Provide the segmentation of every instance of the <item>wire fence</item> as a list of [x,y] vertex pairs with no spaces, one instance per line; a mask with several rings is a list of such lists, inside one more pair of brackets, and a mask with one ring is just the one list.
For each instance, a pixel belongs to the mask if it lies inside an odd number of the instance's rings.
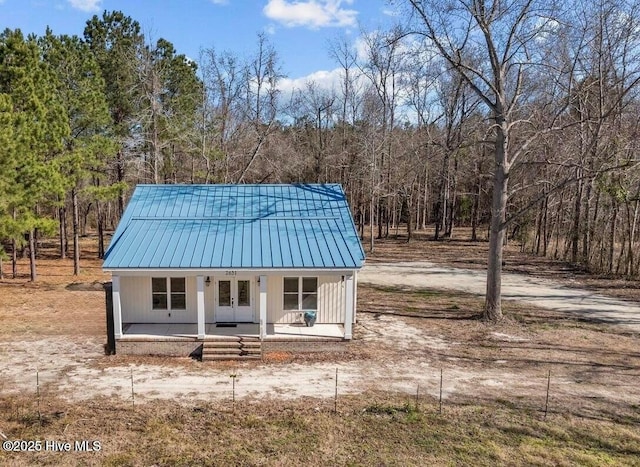
[[[309,383],[314,389],[307,395],[301,387],[297,397],[281,397],[282,404],[304,398],[324,401],[317,406],[338,414],[345,410],[353,403],[354,398],[373,402],[386,396],[400,397],[418,409],[446,415],[448,406],[470,405],[489,406],[504,406],[512,410],[539,415],[543,421],[556,414],[640,425],[640,374],[632,372],[609,373],[606,383],[585,382],[574,375],[548,369],[537,378],[529,378],[525,383],[513,384],[509,381],[497,381],[493,372],[484,379],[475,376],[476,386],[459,376],[459,367],[434,369],[430,377],[420,379],[408,374],[403,378],[390,378],[387,384],[382,384],[374,378],[354,384],[350,374],[336,366],[335,371],[326,373],[321,388],[317,383]],[[45,411],[49,416],[70,401],[90,403],[91,399],[82,389],[61,391],[54,381],[42,382],[42,368],[35,368],[33,375],[33,390],[16,393],[7,389],[7,381],[0,385],[0,401],[4,398],[12,419],[32,420],[42,425],[45,421]],[[262,382],[261,377],[253,377],[250,370],[243,374],[243,368],[213,368],[209,371],[218,378],[215,384],[208,384],[204,373],[202,383],[203,394],[190,398],[191,391],[176,399],[178,403],[205,401],[215,401],[223,406],[228,403],[229,410],[234,412],[238,402],[261,394]],[[155,400],[175,399],[162,393],[161,388],[168,384],[181,385],[179,377],[150,379],[146,374],[136,377],[136,367],[130,366],[127,380],[116,387],[111,395],[101,397],[112,401],[114,406],[120,406],[128,401],[133,412],[141,404]],[[228,374],[228,384],[220,383],[219,376]],[[263,394],[270,397],[275,396],[265,388]]]

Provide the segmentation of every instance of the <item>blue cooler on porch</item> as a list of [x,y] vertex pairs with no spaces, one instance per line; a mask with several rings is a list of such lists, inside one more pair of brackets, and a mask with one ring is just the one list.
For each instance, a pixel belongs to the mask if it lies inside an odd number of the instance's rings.
[[317,313],[318,312],[309,310],[310,311],[305,311],[303,317],[304,317],[304,321],[307,327],[310,327],[314,325],[316,320],[317,314]]

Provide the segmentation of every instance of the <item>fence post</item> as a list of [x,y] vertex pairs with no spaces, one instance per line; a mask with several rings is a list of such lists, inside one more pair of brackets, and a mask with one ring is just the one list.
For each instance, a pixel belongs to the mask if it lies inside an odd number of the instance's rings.
[[548,410],[549,395],[550,387],[550,377],[551,371],[549,368],[548,372],[547,385],[546,392],[546,396],[544,414],[544,418],[546,421]]
[[443,380],[443,369],[441,368],[440,374],[440,378],[439,397],[439,412],[441,415],[442,411],[442,400]]
[[132,408],[135,408],[135,401],[134,386],[133,369],[131,366],[130,370],[131,390],[132,404]]
[[39,377],[39,370],[37,366],[36,368],[36,382],[37,402],[37,408],[39,424],[42,425],[42,419],[40,407],[40,398]]
[[235,412],[235,381],[237,376],[236,371],[229,376],[232,378],[232,412],[236,413]]
[[337,413],[337,408],[338,388],[338,368],[336,368],[335,375],[335,385],[334,404],[334,413]]

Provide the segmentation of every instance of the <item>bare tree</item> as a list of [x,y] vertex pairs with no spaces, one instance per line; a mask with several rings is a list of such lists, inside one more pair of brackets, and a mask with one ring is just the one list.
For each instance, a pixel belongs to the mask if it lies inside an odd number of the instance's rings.
[[534,139],[521,140],[515,137],[516,130],[523,124],[520,111],[526,104],[525,95],[537,68],[544,64],[539,40],[549,33],[548,27],[557,16],[551,3],[531,0],[514,0],[509,2],[477,0],[408,0],[416,28],[410,31],[426,37],[444,60],[474,91],[489,111],[492,125],[494,152],[492,213],[491,217],[484,319],[495,321],[502,319],[501,298],[501,279],[510,168],[523,153]]
[[[204,85],[201,113],[201,158],[205,166],[205,183],[212,181],[222,181],[227,184],[230,180],[230,163],[231,155],[239,144],[244,124],[244,90],[246,86],[244,80],[247,76],[245,65],[239,57],[228,51],[219,53],[213,47],[202,51],[201,63],[202,77]],[[217,177],[214,173],[216,164],[221,162]]]
[[248,159],[242,168],[237,179],[237,183],[243,183],[248,172],[260,153],[261,149],[267,138],[273,131],[278,111],[278,97],[279,91],[277,86],[278,82],[283,76],[281,72],[277,54],[275,50],[269,43],[265,35],[261,33],[258,37],[258,50],[245,68],[246,76],[244,81],[245,87],[245,118],[249,123],[254,142],[248,146]]

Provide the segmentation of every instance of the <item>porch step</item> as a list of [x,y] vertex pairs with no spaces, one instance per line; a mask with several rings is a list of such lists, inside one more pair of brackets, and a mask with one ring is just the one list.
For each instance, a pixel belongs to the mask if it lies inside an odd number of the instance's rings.
[[262,359],[261,341],[259,339],[239,336],[234,336],[233,338],[225,337],[224,339],[208,340],[203,343],[202,356],[202,361],[227,360],[237,360]]

